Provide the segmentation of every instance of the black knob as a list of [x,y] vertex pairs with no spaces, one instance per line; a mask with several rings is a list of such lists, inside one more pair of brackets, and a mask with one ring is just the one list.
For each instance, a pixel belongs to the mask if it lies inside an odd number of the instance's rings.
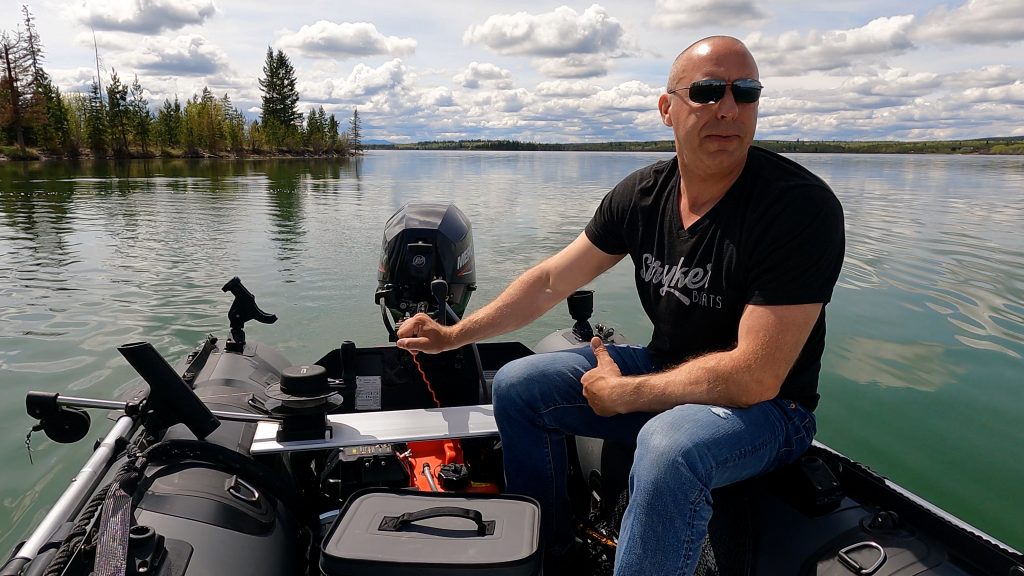
[[591,316],[593,312],[593,298],[594,292],[591,290],[577,290],[567,298],[567,303],[569,311],[571,317],[578,322],[586,322]]
[[354,342],[346,340],[342,344],[340,348],[340,353],[342,369],[342,376],[343,382],[346,387],[354,387],[356,383],[357,366],[356,365],[356,346]]
[[299,396],[306,396],[319,394],[328,390],[328,382],[325,367],[314,365],[291,366],[281,371],[281,391],[288,395]]

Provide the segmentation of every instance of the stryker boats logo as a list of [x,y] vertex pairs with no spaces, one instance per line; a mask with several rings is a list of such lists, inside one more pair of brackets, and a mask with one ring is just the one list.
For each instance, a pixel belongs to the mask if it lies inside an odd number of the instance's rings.
[[670,293],[687,305],[694,304],[716,308],[722,308],[721,296],[708,294],[705,290],[710,278],[711,266],[710,262],[705,269],[699,267],[691,268],[684,266],[682,257],[676,265],[664,265],[652,255],[648,253],[643,255],[640,273],[642,279],[646,282],[653,285],[661,285],[659,292],[662,296]]

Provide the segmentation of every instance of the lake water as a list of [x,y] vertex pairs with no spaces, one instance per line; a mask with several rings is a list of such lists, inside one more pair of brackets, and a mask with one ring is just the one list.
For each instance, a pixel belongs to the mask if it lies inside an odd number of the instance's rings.
[[[384,223],[397,208],[408,201],[453,201],[473,221],[479,285],[469,308],[488,302],[517,274],[567,243],[580,232],[604,193],[628,172],[667,155],[619,153],[490,153],[379,151],[352,162],[291,160],[134,162],[126,164],[0,163],[0,420],[6,422],[0,442],[0,550],[5,554],[39,520],[91,451],[91,442],[60,446],[35,433],[31,466],[23,441],[32,422],[24,413],[27,390],[55,391],[77,396],[112,398],[126,391],[134,375],[114,347],[145,339],[175,362],[209,332],[225,336],[230,298],[220,286],[239,275],[263,309],[280,316],[275,326],[250,324],[247,336],[281,349],[293,362],[311,362],[346,338],[368,346],[387,342],[373,295]],[[1024,157],[794,155],[831,184],[845,206],[848,246],[845,266],[828,313],[828,339],[820,389],[819,438],[1014,547],[1024,550],[1024,453],[1024,222]],[[596,282],[595,314],[634,341],[647,342],[651,328],[636,300],[629,268],[622,264]],[[531,326],[511,336],[529,344],[572,322],[561,305]],[[103,434],[110,424],[96,411],[91,438]]]

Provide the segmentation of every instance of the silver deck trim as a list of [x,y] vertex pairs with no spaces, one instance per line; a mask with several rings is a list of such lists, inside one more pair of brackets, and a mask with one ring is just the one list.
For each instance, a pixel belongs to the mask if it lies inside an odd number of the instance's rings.
[[323,439],[283,442],[277,442],[276,437],[281,422],[262,421],[258,423],[250,451],[252,455],[311,450],[317,450],[374,444],[457,438],[479,437],[498,435],[491,404],[483,405],[377,412],[370,412],[328,415],[329,432]]

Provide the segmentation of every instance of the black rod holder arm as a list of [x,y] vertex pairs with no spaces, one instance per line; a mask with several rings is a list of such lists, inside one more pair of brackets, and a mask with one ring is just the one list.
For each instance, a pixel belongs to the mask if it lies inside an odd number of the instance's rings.
[[245,288],[237,276],[231,279],[222,287],[222,291],[232,293],[234,299],[228,313],[228,317],[230,324],[230,336],[225,346],[226,350],[230,352],[243,352],[245,343],[244,324],[252,319],[265,324],[272,324],[278,320],[276,315],[267,313],[260,309],[256,303],[254,295]]

